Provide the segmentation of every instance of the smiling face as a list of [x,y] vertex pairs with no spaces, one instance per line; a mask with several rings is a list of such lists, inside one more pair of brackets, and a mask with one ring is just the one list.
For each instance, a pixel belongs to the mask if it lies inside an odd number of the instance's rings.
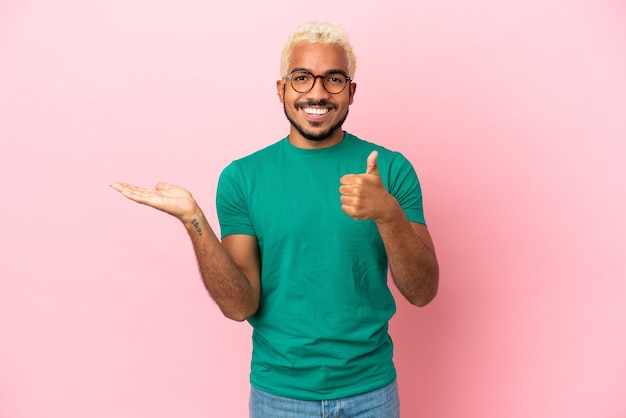
[[[317,78],[311,91],[304,93],[296,92],[287,78],[277,81],[277,89],[280,101],[283,102],[285,114],[291,124],[289,139],[294,146],[302,148],[314,148],[329,147],[338,143],[343,139],[342,125],[345,120],[356,89],[356,84],[349,82],[345,89],[337,94],[328,93],[325,89],[321,78]],[[348,74],[347,61],[345,53],[341,46],[316,43],[302,42],[295,46],[289,68],[289,74],[295,70],[304,70],[314,75],[323,75],[335,71]]]

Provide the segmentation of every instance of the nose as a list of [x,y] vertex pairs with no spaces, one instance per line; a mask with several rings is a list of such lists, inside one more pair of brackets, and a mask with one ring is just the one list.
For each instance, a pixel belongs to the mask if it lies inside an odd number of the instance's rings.
[[308,95],[315,97],[327,97],[330,95],[324,86],[324,76],[320,75],[316,75],[315,77],[314,75],[314,80],[313,85],[311,89],[308,93]]

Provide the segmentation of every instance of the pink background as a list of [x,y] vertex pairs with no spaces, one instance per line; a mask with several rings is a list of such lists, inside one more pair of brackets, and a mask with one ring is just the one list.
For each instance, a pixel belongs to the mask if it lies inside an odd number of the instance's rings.
[[614,418],[626,416],[626,280],[625,250],[626,8],[620,0],[530,1],[463,0],[425,1],[264,2],[167,0],[2,0],[0,12],[0,418],[201,417],[244,417],[247,413],[250,326],[225,320],[202,288],[188,238],[175,219],[125,200],[106,185],[110,179],[151,186],[162,179],[191,189],[217,230],[214,201],[217,176],[227,163],[283,137],[289,129],[274,91],[283,40],[296,25],[310,19],[333,20],[346,26],[358,54],[357,95],[345,128],[358,135],[404,153],[415,165],[423,184],[427,216],[441,265],[440,296],[428,307],[417,310],[401,299],[392,326],[404,418],[525,417]]

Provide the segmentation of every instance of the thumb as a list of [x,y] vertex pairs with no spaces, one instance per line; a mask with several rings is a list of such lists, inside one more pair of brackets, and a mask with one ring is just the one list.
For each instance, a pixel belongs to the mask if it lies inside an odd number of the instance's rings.
[[378,167],[377,162],[378,151],[372,151],[368,157],[367,160],[367,167],[366,174],[370,174],[379,175]]

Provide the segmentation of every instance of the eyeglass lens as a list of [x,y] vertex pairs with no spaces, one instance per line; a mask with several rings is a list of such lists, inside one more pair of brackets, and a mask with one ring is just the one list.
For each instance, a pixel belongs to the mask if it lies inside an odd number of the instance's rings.
[[309,92],[313,87],[315,82],[318,77],[322,79],[324,88],[331,94],[336,94],[342,92],[346,87],[348,80],[346,76],[340,73],[330,73],[323,76],[317,76],[305,71],[298,71],[290,74],[291,84],[296,92],[303,93]]

